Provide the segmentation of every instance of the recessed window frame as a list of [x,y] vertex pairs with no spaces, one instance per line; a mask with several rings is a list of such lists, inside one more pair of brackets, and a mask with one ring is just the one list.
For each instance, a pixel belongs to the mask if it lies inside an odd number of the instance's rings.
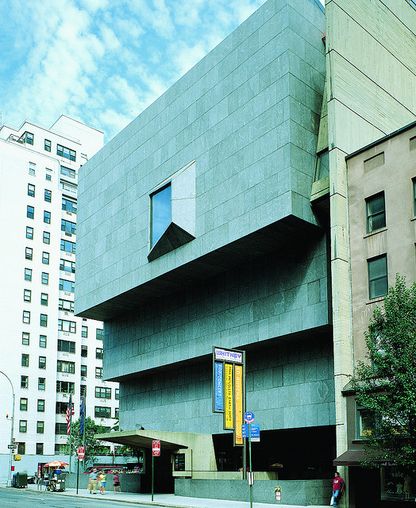
[[[371,233],[375,232],[386,227],[386,216],[385,195],[384,190],[365,199],[366,207],[366,232]],[[382,207],[379,205],[382,201]]]
[[34,236],[34,228],[29,226],[26,226],[26,238],[32,240],[33,240]]
[[[367,260],[368,284],[368,289],[369,299],[382,298],[387,294],[388,290],[388,273],[387,254],[384,254],[368,259]],[[381,265],[380,261],[382,261],[385,266],[385,273],[380,276],[372,276],[371,271],[375,269],[375,263]],[[385,290],[381,291],[380,290],[376,291],[374,286],[380,282],[381,280],[385,280]]]

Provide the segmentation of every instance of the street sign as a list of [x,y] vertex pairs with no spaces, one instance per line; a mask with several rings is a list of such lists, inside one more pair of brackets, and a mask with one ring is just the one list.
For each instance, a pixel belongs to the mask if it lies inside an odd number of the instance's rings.
[[15,450],[17,448],[16,444],[9,444],[8,447],[8,449],[13,450]]
[[83,446],[79,446],[77,449],[78,460],[84,460],[85,456],[85,448]]
[[[250,433],[251,441],[254,442],[259,442],[260,440],[260,426],[255,424],[251,424],[250,427]],[[247,424],[243,424],[242,427],[242,434],[243,438],[248,438],[249,436],[249,429],[248,431],[249,425]]]
[[254,420],[255,416],[253,412],[251,411],[246,411],[244,414],[244,421],[247,423],[252,423]]
[[161,454],[161,447],[160,440],[152,440],[152,456],[155,457],[159,457]]

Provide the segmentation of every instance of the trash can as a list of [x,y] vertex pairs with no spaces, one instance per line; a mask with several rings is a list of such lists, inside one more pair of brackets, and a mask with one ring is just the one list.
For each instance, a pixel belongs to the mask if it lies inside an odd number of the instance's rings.
[[25,473],[16,473],[13,475],[12,482],[12,486],[18,488],[23,488],[27,487],[27,474]]

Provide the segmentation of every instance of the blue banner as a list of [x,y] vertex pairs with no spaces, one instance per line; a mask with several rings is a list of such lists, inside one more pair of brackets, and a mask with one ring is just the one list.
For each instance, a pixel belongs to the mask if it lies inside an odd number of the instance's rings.
[[223,369],[223,362],[215,362],[214,367],[214,411],[219,412],[224,412],[224,402]]

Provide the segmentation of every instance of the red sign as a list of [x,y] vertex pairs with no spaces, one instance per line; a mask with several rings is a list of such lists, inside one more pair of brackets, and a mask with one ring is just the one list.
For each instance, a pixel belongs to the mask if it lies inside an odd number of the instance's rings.
[[77,449],[78,460],[83,460],[85,457],[85,448],[83,446],[79,446]]
[[152,440],[152,456],[156,457],[160,456],[161,452],[161,449],[160,440]]

